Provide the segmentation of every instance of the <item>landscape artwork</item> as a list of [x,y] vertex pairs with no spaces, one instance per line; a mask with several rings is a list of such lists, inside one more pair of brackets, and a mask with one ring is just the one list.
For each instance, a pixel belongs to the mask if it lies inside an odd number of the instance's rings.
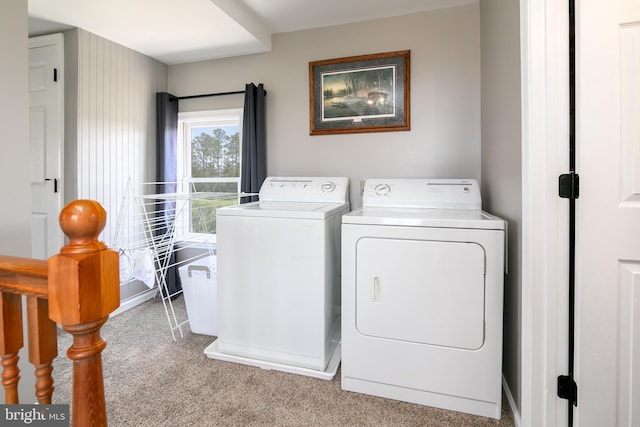
[[310,82],[310,135],[409,130],[409,51],[400,51],[309,62]]

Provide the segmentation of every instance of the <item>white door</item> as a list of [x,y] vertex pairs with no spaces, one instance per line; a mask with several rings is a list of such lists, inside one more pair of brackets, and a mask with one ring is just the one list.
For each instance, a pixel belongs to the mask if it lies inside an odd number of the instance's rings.
[[45,259],[57,253],[64,243],[63,235],[58,223],[58,217],[63,201],[62,181],[63,167],[63,39],[61,34],[50,36],[37,37],[29,39],[29,74],[30,120],[31,170],[31,188],[32,210],[31,216],[32,258]]
[[577,157],[577,170],[580,175],[580,196],[577,202],[577,269],[576,378],[578,390],[575,426],[640,426],[640,0],[576,1]]

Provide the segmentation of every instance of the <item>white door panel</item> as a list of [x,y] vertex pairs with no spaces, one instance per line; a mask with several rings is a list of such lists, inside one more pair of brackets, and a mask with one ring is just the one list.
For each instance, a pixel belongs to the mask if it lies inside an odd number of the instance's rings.
[[578,404],[576,410],[576,426],[640,426],[640,360],[637,348],[640,343],[640,181],[640,46],[640,3],[636,0],[613,0],[606,3],[592,0],[576,2],[576,108],[577,166],[581,182],[581,193],[577,203],[577,270],[576,379],[578,386]]
[[31,149],[30,157],[32,213],[32,254],[34,258],[45,259],[58,252],[64,243],[63,235],[58,224],[58,216],[63,204],[62,184],[63,164],[63,98],[62,75],[62,35],[31,38],[29,44],[30,145]]
[[620,43],[621,85],[620,90],[621,100],[620,104],[621,144],[621,199],[624,204],[640,202],[640,106],[638,102],[640,98],[640,24],[622,26],[620,33]]
[[46,132],[47,128],[46,117],[46,109],[41,106],[36,107],[31,107],[29,117],[31,150],[30,154],[31,164],[31,185],[40,183],[44,185],[46,176],[46,156],[47,152],[46,147]]
[[617,407],[618,426],[630,426],[637,425],[640,418],[640,396],[638,392],[640,384],[640,373],[637,368],[640,364],[640,317],[636,314],[640,313],[640,262],[628,263],[622,262],[620,266],[620,310],[618,318],[619,335],[620,335],[618,363],[618,391],[619,401]]

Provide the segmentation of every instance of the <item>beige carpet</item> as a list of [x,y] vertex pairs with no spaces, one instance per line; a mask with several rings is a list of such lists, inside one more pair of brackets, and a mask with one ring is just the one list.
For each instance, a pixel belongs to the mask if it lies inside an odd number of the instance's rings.
[[[145,303],[109,320],[103,328],[102,336],[108,342],[102,356],[103,361],[108,420],[110,427],[129,426],[341,426],[514,426],[513,417],[504,398],[502,420],[496,420],[344,391],[340,387],[340,371],[332,381],[323,380],[208,359],[203,353],[204,348],[213,341],[213,337],[191,334],[187,327],[185,337],[173,342],[161,300]],[[54,365],[55,390],[53,403],[69,403],[71,399],[71,363],[64,355],[71,342],[69,335],[60,331],[60,355]],[[182,311],[182,297],[173,304]]]

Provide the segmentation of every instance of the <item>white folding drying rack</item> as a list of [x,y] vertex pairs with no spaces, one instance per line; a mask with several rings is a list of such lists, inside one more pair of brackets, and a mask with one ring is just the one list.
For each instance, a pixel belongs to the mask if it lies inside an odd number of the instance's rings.
[[[176,340],[176,331],[180,338],[184,337],[182,328],[189,322],[185,312],[177,312],[172,301],[182,293],[182,289],[170,292],[167,283],[167,273],[172,269],[192,262],[205,256],[215,254],[215,247],[207,230],[197,234],[192,233],[189,219],[198,218],[202,224],[207,224],[207,219],[215,218],[217,206],[236,204],[239,198],[249,195],[234,193],[200,192],[178,193],[155,193],[156,188],[165,188],[166,183],[140,183],[136,189],[129,180],[119,211],[113,247],[121,253],[121,280],[127,275],[127,263],[122,263],[123,256],[143,261],[147,255],[155,273],[149,281],[149,271],[140,272],[128,275],[127,281],[121,281],[121,286],[129,281],[140,280],[155,290],[155,297],[159,294],[162,300],[172,336]],[[197,247],[197,251],[187,251]],[[190,208],[191,216],[186,214]]]

